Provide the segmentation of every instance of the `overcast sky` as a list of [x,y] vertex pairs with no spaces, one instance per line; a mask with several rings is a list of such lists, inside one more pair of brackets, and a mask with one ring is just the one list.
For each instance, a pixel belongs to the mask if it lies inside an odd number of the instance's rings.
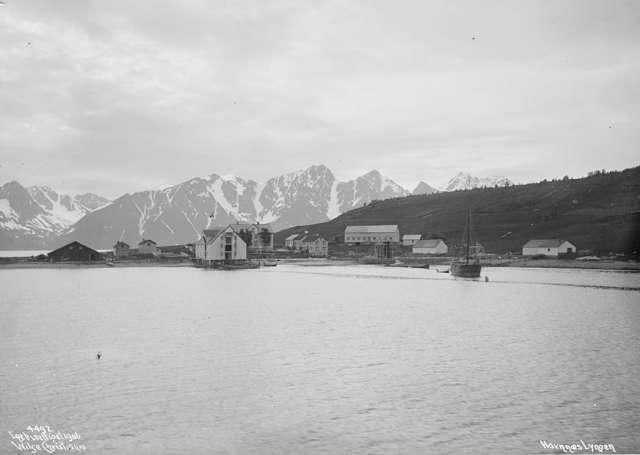
[[422,1],[225,1],[5,0],[0,7],[0,183],[15,179],[26,185],[45,184],[67,192],[92,191],[112,198],[126,192],[163,187],[199,175],[231,173],[259,181],[314,164],[327,164],[341,180],[352,178],[374,168],[410,189],[421,179],[438,187],[461,169],[480,176],[505,175],[518,183],[567,175],[580,176],[595,168],[628,168],[640,162],[640,1]]

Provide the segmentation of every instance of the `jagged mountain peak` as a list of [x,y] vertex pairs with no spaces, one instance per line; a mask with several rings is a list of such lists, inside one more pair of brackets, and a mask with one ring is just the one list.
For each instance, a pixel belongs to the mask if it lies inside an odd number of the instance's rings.
[[412,192],[413,195],[426,194],[431,194],[437,192],[438,190],[430,185],[423,181],[420,181],[416,186]]

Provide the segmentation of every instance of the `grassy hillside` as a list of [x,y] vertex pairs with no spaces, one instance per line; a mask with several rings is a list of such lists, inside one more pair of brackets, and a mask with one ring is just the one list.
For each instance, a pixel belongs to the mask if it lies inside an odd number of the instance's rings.
[[463,234],[466,209],[471,208],[473,235],[490,253],[519,252],[526,241],[535,238],[560,238],[571,241],[580,249],[590,249],[597,253],[640,251],[640,166],[630,169],[595,175],[586,178],[557,180],[502,188],[491,188],[413,196],[373,202],[364,207],[350,211],[326,223],[290,228],[276,233],[276,245],[282,245],[287,235],[305,230],[320,234],[331,242],[342,241],[346,225],[387,224],[399,224],[401,234],[420,233],[427,237],[442,237],[451,247],[460,244]]

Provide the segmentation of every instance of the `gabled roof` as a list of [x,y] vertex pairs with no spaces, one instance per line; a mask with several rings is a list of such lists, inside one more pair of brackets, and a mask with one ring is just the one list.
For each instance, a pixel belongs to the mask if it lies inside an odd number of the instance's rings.
[[434,248],[438,246],[440,242],[444,243],[445,242],[441,239],[427,239],[423,240],[420,240],[414,244],[414,248]]
[[130,248],[130,246],[126,243],[122,241],[118,241],[114,246],[114,248]]
[[527,242],[522,248],[556,248],[563,244],[566,240],[558,239],[534,239]]
[[84,245],[77,241],[73,241],[48,253],[48,255],[51,255],[63,250],[78,247],[78,249],[83,249],[88,250],[96,254],[102,254],[97,251],[85,245]]
[[420,240],[421,236],[421,234],[404,234],[402,237],[402,239],[413,240]]
[[237,236],[244,242],[237,232],[234,228],[235,225],[229,225],[225,227],[220,227],[209,229],[204,229],[203,234],[208,244],[214,241],[224,233],[230,229],[233,234]]
[[398,225],[379,225],[357,226],[352,226],[350,225],[346,227],[345,232],[346,234],[353,233],[383,233],[390,232],[398,230]]
[[144,239],[137,244],[139,245],[146,245],[150,244],[157,245],[156,242],[150,239]]
[[293,240],[301,234],[293,234],[289,236],[285,239],[285,241],[289,241]]

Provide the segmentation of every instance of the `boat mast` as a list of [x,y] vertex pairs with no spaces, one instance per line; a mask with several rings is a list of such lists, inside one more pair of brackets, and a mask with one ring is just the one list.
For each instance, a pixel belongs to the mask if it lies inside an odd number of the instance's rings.
[[470,263],[469,262],[469,258],[470,240],[470,211],[468,208],[467,212],[466,233],[466,264]]

